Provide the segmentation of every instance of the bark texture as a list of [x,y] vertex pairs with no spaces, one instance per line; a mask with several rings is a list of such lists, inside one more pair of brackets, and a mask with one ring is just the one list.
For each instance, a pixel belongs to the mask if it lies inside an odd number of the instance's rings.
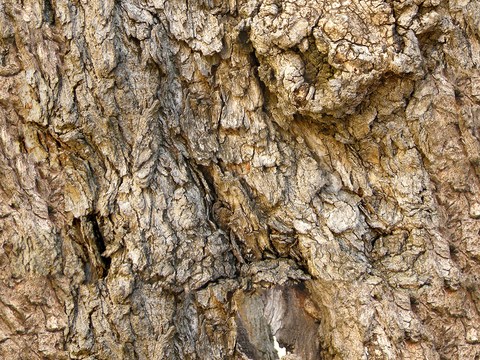
[[0,359],[277,359],[276,341],[288,351],[283,359],[480,359],[480,3],[473,0],[1,0],[0,11]]

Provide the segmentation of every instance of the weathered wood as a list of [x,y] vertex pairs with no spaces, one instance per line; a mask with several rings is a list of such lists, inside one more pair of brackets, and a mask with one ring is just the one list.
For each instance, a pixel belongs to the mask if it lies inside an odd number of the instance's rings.
[[0,359],[276,359],[273,335],[288,352],[283,359],[475,359],[480,357],[480,70],[480,7],[478,1],[292,0],[1,0],[0,17]]

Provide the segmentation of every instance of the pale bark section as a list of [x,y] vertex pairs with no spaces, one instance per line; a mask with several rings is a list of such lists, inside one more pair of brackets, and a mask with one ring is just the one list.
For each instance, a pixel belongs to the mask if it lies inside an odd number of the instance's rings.
[[289,353],[283,359],[478,359],[480,354],[480,7],[476,0],[362,1],[278,0],[2,0],[0,12],[0,359],[276,359],[273,335]]

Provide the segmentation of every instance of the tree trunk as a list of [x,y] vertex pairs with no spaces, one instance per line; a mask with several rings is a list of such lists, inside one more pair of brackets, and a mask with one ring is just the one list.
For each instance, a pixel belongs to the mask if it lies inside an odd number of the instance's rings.
[[479,359],[480,353],[480,6],[477,0],[350,0],[341,2],[305,0],[1,0],[0,17],[0,359],[276,359],[286,352],[284,359]]

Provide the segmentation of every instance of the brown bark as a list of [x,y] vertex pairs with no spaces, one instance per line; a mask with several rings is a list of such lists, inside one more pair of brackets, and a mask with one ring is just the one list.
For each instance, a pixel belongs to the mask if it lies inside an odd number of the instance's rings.
[[277,359],[277,343],[287,351],[284,359],[480,359],[480,131],[480,6],[477,1],[441,0],[410,1],[350,0],[341,2],[313,0],[3,0],[0,9],[0,359]]

